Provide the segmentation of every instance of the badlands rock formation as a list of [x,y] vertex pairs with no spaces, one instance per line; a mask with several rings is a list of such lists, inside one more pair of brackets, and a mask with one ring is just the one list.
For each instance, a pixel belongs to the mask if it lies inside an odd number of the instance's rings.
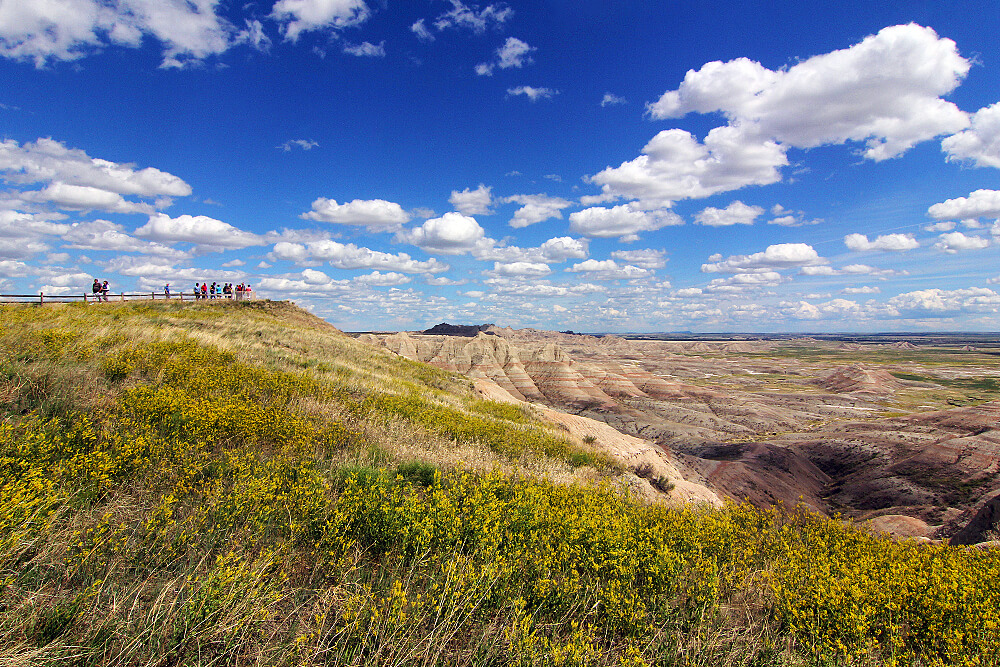
[[[683,481],[675,495],[715,502],[722,496],[763,505],[803,502],[821,512],[841,512],[872,523],[873,528],[909,537],[950,537],[975,523],[965,540],[977,541],[995,527],[991,513],[977,523],[973,521],[1000,486],[1000,396],[983,395],[982,376],[1000,377],[1000,356],[955,349],[936,352],[955,366],[936,362],[926,367],[927,352],[910,344],[844,344],[808,339],[777,341],[666,341],[600,337],[483,325],[472,338],[402,333],[364,338],[400,355],[469,376],[483,393],[497,400],[526,401],[540,407],[549,419],[582,436],[601,426],[595,441],[632,468]],[[904,381],[897,377],[943,378],[941,383]]]

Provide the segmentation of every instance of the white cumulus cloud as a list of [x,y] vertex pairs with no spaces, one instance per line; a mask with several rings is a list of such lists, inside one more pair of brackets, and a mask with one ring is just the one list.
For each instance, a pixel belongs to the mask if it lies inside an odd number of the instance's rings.
[[544,194],[534,195],[511,195],[502,200],[507,203],[517,203],[521,205],[510,221],[510,227],[521,228],[553,218],[562,219],[562,209],[572,206],[570,201],[557,197],[550,197]]
[[970,128],[942,140],[942,147],[949,161],[969,161],[977,166],[1000,168],[1000,102],[981,109],[972,116]]
[[702,272],[743,273],[767,273],[787,268],[802,267],[824,264],[828,261],[819,256],[815,249],[810,245],[802,243],[785,243],[768,246],[764,251],[747,255],[737,255],[711,263],[703,264],[701,268]]
[[91,157],[83,150],[68,148],[61,142],[48,138],[41,138],[36,141],[21,145],[13,140],[0,141],[0,171],[5,173],[4,179],[13,183],[60,183],[94,188],[123,195],[132,195],[144,197],[167,196],[189,196],[192,188],[180,178],[152,167],[137,170],[134,166]]
[[265,245],[267,241],[262,237],[239,229],[225,222],[206,216],[181,215],[176,218],[160,213],[151,216],[146,224],[135,230],[135,236],[165,243],[185,242],[203,246],[234,249]]
[[629,250],[625,251],[619,250],[611,252],[611,258],[646,269],[656,269],[665,267],[666,263],[666,251],[662,250],[648,249],[642,249],[638,250]]
[[967,114],[941,98],[956,88],[968,71],[971,63],[960,55],[953,40],[939,37],[931,28],[911,24],[888,27],[850,47],[806,59],[776,72],[748,59],[707,63],[699,71],[690,70],[679,88],[666,93],[648,108],[654,118],[678,118],[690,112],[706,113],[721,112],[733,123],[760,137],[803,148],[854,141],[866,141],[865,156],[876,161],[896,157],[921,141],[962,130],[969,124]]
[[449,266],[433,258],[426,261],[413,260],[407,253],[392,254],[325,239],[302,244],[284,241],[276,243],[267,257],[272,260],[290,261],[300,265],[327,261],[333,267],[346,270],[357,269],[377,269],[408,273],[440,273],[448,270]]
[[74,60],[111,45],[138,48],[147,34],[162,44],[163,59],[160,67],[177,67],[223,52],[239,41],[254,41],[253,24],[240,33],[217,12],[220,0],[8,0],[0,5],[0,55],[19,60],[32,60],[38,68],[53,60]]
[[360,276],[354,279],[355,282],[367,285],[376,286],[397,286],[411,282],[412,278],[403,274],[395,272],[382,273],[375,271],[370,274]]
[[865,234],[853,233],[844,236],[844,243],[849,250],[858,252],[871,251],[906,251],[918,248],[920,244],[912,235],[896,233],[878,236],[875,240],[870,241]]
[[399,204],[380,199],[368,200],[355,200],[341,204],[335,200],[320,197],[313,202],[311,211],[301,214],[301,218],[330,223],[365,226],[371,229],[383,229],[394,230],[409,221],[410,217]]
[[737,200],[728,205],[725,209],[721,209],[713,207],[708,207],[699,212],[695,217],[695,224],[718,227],[740,224],[745,225],[752,225],[755,221],[764,211],[762,207],[746,205],[741,201]]
[[904,293],[891,297],[886,303],[889,315],[915,318],[924,317],[944,317],[967,313],[993,313],[1000,312],[1000,295],[987,288],[974,288],[950,290],[935,288]]
[[490,208],[493,202],[492,192],[492,187],[481,184],[475,189],[466,188],[462,191],[453,190],[449,198],[449,202],[457,211],[466,215],[490,215],[495,212]]
[[666,226],[684,224],[679,216],[671,211],[663,210],[646,211],[629,204],[622,204],[610,208],[602,207],[593,207],[572,213],[569,217],[571,231],[590,237],[610,238],[619,237],[625,240],[635,240],[639,232],[656,230]]
[[955,220],[967,218],[990,217],[1000,217],[1000,191],[996,190],[979,189],[973,192],[967,197],[959,197],[929,206],[928,213],[932,218],[939,220]]
[[600,260],[589,259],[565,269],[566,272],[581,273],[587,273],[589,278],[599,280],[614,280],[641,278],[651,275],[651,271],[631,265],[619,265],[614,259]]
[[449,212],[438,218],[429,219],[422,226],[399,232],[396,237],[399,241],[417,246],[425,250],[447,254],[462,254],[472,251],[480,240],[485,237],[485,232],[474,218],[457,212]]
[[494,276],[517,277],[543,277],[552,273],[550,268],[546,263],[521,262],[505,263],[495,261],[493,271],[489,273]]
[[784,149],[776,142],[749,136],[740,128],[727,126],[711,129],[703,143],[690,133],[679,128],[660,131],[642,150],[642,155],[617,167],[609,167],[589,178],[590,182],[600,185],[604,196],[637,199],[651,206],[668,206],[671,202],[691,198],[701,198],[751,185],[765,185],[777,182],[782,178],[778,168],[789,164]]
[[286,40],[296,41],[302,32],[326,29],[338,29],[362,23],[369,17],[370,12],[364,0],[279,0],[272,8],[271,17],[281,23]]
[[974,250],[989,247],[990,243],[988,239],[975,236],[969,236],[957,231],[941,234],[937,243],[935,243],[934,248],[944,253],[953,254],[962,250]]

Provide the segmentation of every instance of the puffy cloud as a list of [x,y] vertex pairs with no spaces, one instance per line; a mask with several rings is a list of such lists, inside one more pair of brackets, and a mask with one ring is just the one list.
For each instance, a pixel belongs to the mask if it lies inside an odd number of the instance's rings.
[[929,207],[928,214],[933,218],[939,220],[956,220],[966,218],[991,217],[1000,217],[1000,191],[996,190],[979,189],[973,192],[967,197],[961,197],[949,199],[944,202],[935,204]]
[[940,97],[953,90],[969,70],[970,63],[959,55],[953,41],[939,38],[933,30],[912,24],[889,27],[849,48],[809,58],[777,72],[748,59],[706,63],[700,70],[688,72],[678,89],[668,92],[646,108],[653,119],[677,118],[691,112],[724,114],[730,124],[711,130],[702,143],[684,129],[666,129],[655,136],[636,159],[606,169],[590,178],[607,194],[660,205],[687,198],[699,198],[752,185],[766,185],[782,180],[779,168],[788,164],[786,152],[790,147],[804,148],[855,141],[866,141],[865,156],[878,161],[900,155],[918,142],[962,130],[969,124],[967,114]]
[[893,316],[916,317],[943,317],[966,313],[993,313],[1000,312],[1000,294],[986,288],[975,288],[948,290],[935,288],[904,293],[892,297],[887,301],[888,313]]
[[778,182],[782,177],[777,168],[788,164],[785,149],[775,142],[746,135],[740,128],[727,126],[711,129],[702,144],[686,130],[672,129],[660,131],[642,150],[642,155],[615,168],[609,167],[590,177],[589,181],[601,186],[604,196],[637,199],[649,205],[666,206],[675,201],[691,198],[700,198],[750,185],[764,185]]
[[264,245],[268,242],[262,237],[239,229],[227,223],[205,216],[181,215],[175,219],[161,213],[150,216],[149,221],[134,232],[136,236],[162,242],[185,242],[205,246],[235,249]]
[[850,47],[809,58],[783,70],[773,71],[745,58],[725,62],[710,62],[697,71],[689,71],[678,89],[666,93],[648,108],[654,118],[678,118],[690,112],[706,113],[721,112],[734,124],[757,136],[802,148],[856,141],[866,141],[865,156],[876,161],[896,157],[921,141],[963,130],[968,124],[968,116],[953,104],[940,98],[955,89],[971,67],[969,61],[959,55],[954,41],[941,38],[930,28],[909,24],[888,27]]
[[366,41],[359,44],[345,44],[343,48],[344,53],[360,57],[386,57],[385,43],[384,40],[377,45]]
[[570,229],[585,236],[607,238],[619,237],[625,240],[634,240],[638,232],[656,230],[666,226],[684,224],[679,216],[671,211],[664,210],[644,211],[630,204],[622,204],[611,208],[601,207],[593,207],[572,213],[569,217]]
[[62,238],[68,248],[83,250],[108,251],[115,252],[135,252],[166,257],[179,258],[186,257],[188,254],[159,243],[141,240],[126,234],[123,226],[104,220],[96,220],[89,222],[82,222],[69,225]]
[[579,273],[588,273],[588,277],[599,280],[612,280],[642,278],[651,275],[651,271],[631,265],[620,265],[612,259],[604,260],[588,259],[564,270],[568,272]]
[[877,294],[881,291],[879,287],[875,286],[862,286],[858,287],[847,287],[841,290],[841,294]]
[[115,0],[108,2],[93,0],[32,0],[28,2],[7,2],[0,6],[0,55],[21,60],[33,60],[37,67],[41,67],[51,60],[74,60],[110,44],[136,48],[141,45],[144,35],[151,35],[163,44],[163,56],[161,67],[179,67],[191,60],[198,60],[224,51],[237,41],[252,41],[252,30],[237,34],[233,26],[215,12],[220,0]]
[[827,263],[825,259],[820,257],[811,245],[800,243],[785,243],[768,246],[764,251],[748,255],[737,255],[713,263],[703,264],[701,268],[702,272],[745,273],[767,273],[787,268],[813,266]]
[[301,265],[317,261],[326,261],[333,267],[346,270],[357,269],[379,269],[407,273],[442,273],[450,267],[433,258],[427,261],[417,261],[405,253],[392,254],[357,246],[353,244],[344,244],[330,240],[321,240],[302,244],[287,242],[277,242],[268,257],[273,260],[291,261]]
[[178,177],[151,167],[137,170],[133,166],[90,157],[83,150],[67,148],[63,143],[51,139],[41,138],[34,142],[20,145],[14,140],[0,141],[0,171],[7,173],[5,180],[16,183],[34,183],[47,182],[94,188],[123,195],[133,195],[145,197],[166,196],[187,196],[191,194],[191,187]]
[[919,247],[919,243],[912,235],[895,233],[895,234],[880,235],[873,241],[869,241],[867,236],[857,233],[853,233],[844,236],[844,243],[849,250],[858,252],[873,251],[908,251]]
[[351,281],[330,279],[327,283],[310,283],[305,280],[283,277],[264,277],[258,281],[257,288],[258,294],[262,291],[281,293],[309,295],[314,294],[346,294],[350,289]]
[[946,222],[941,222],[929,224],[923,227],[924,230],[930,232],[946,232],[951,231],[955,228],[956,224],[954,221],[944,221]]
[[460,0],[450,0],[452,5],[451,10],[440,15],[432,23],[439,31],[451,28],[461,28],[470,30],[476,33],[482,33],[489,27],[500,27],[513,15],[513,11],[503,3],[492,4],[478,11],[466,5]]
[[558,237],[547,240],[538,247],[524,248],[513,246],[504,246],[496,245],[493,239],[483,239],[473,250],[473,256],[477,259],[483,261],[549,263],[560,263],[570,259],[578,259],[585,258],[588,253],[588,241],[584,239],[575,239],[571,237]]
[[535,102],[541,99],[550,99],[560,92],[557,90],[545,87],[521,86],[507,89],[507,94],[512,97],[522,95],[528,98],[531,102]]
[[75,288],[77,293],[89,290],[94,278],[91,274],[80,272],[73,272],[69,273],[49,273],[41,277],[47,283],[39,287],[40,291],[48,293],[51,292],[65,292],[66,288]]
[[325,273],[314,269],[304,269],[301,274],[303,281],[311,285],[324,284],[331,282],[332,278]]
[[0,259],[25,259],[30,258],[37,254],[50,250],[50,246],[40,241],[33,239],[6,238],[0,235]]
[[642,250],[614,251],[611,254],[611,258],[646,269],[654,269],[663,268],[666,264],[666,251],[662,250],[648,249],[640,249]]
[[749,273],[736,273],[728,278],[712,279],[705,289],[712,292],[738,292],[776,286],[782,282],[782,276],[777,271],[766,270]]
[[24,277],[29,275],[29,266],[23,262],[12,260],[0,260],[0,275],[8,277]]
[[428,285],[435,286],[456,286],[466,284],[467,280],[456,280],[442,276],[437,277],[427,277],[424,282]]
[[991,244],[988,239],[975,236],[967,236],[961,232],[956,231],[939,235],[939,241],[934,245],[935,249],[946,253],[953,254],[961,250],[969,250],[982,249],[987,247]]
[[506,277],[497,277],[485,280],[484,284],[497,293],[509,295],[539,297],[562,297],[591,294],[606,292],[606,286],[602,286],[595,283],[575,283],[571,285],[554,285],[548,281],[536,279],[526,282],[522,279]]
[[489,273],[495,276],[518,277],[543,277],[550,274],[551,270],[548,265],[543,263],[521,262],[515,262],[507,263],[495,262],[493,271]]
[[514,37],[508,37],[505,43],[496,51],[496,55],[493,61],[479,64],[475,67],[476,74],[491,76],[495,68],[505,69],[520,68],[532,62],[530,55],[537,47],[532,47],[525,42]]
[[738,200],[728,205],[725,209],[710,207],[704,209],[695,216],[695,224],[717,227],[722,226],[729,226],[738,224],[751,225],[765,210],[758,206],[749,206]]
[[271,17],[282,24],[282,30],[286,40],[296,41],[302,32],[326,29],[339,29],[364,22],[371,15],[364,0],[279,0],[273,6]]
[[45,216],[11,210],[0,210],[0,238],[24,238],[62,234],[69,229],[69,225],[48,221]]
[[942,147],[949,161],[970,161],[977,166],[1000,168],[1000,102],[981,109],[972,116],[970,128],[947,138],[942,141]]
[[49,203],[60,209],[85,211],[96,210],[125,214],[132,213],[152,214],[156,209],[148,203],[126,201],[120,194],[89,186],[73,185],[59,182],[55,182],[40,190],[21,192],[20,197],[25,201],[40,203]]
[[467,188],[460,192],[453,189],[450,196],[449,201],[457,211],[466,215],[490,215],[495,212],[490,208],[493,202],[491,191],[492,187],[481,184],[474,190]]
[[540,255],[543,261],[557,263],[572,259],[583,258],[587,256],[588,252],[588,241],[584,239],[574,239],[570,237],[556,237],[543,242],[539,248]]
[[562,219],[561,209],[571,206],[571,202],[559,197],[550,197],[544,194],[535,195],[515,195],[504,198],[504,202],[521,204],[521,208],[516,211],[509,224],[515,228],[521,228],[553,218]]
[[473,250],[479,241],[485,237],[485,232],[475,219],[457,212],[449,212],[438,218],[432,218],[419,227],[397,233],[397,239],[405,243],[409,243],[430,251],[434,251],[446,254],[462,254]]
[[403,224],[409,221],[410,217],[399,204],[380,199],[366,200],[357,199],[339,205],[336,200],[320,197],[313,202],[311,211],[304,213],[299,217],[306,219],[337,224],[362,225],[372,229],[397,229]]
[[812,225],[821,223],[822,219],[805,220],[803,211],[791,211],[776,203],[770,210],[772,217],[766,224],[789,227],[797,227],[807,225]]
[[376,286],[396,286],[409,283],[413,280],[408,276],[395,272],[382,273],[375,271],[370,274],[360,276],[354,279],[355,282],[367,285]]
[[627,99],[606,91],[600,103],[601,108],[614,105],[620,105],[627,104]]

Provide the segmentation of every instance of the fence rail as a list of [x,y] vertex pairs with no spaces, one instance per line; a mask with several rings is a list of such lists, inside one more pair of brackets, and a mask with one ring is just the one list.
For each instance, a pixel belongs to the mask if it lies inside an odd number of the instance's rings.
[[119,302],[142,300],[219,301],[226,300],[255,300],[256,292],[235,292],[231,294],[204,295],[192,291],[190,292],[150,292],[114,293],[46,294],[41,292],[36,294],[0,294],[0,303],[35,303],[39,304],[54,303],[71,303],[75,302],[90,303]]

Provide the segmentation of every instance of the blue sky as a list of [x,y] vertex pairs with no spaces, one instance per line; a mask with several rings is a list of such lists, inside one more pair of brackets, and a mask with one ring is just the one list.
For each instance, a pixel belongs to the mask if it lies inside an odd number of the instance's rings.
[[992,2],[685,3],[529,2],[470,3],[457,0],[286,0],[240,3],[205,0],[2,0],[0,9],[0,293],[83,293],[96,276],[119,290],[189,289],[195,281],[250,282],[261,296],[292,300],[346,330],[420,329],[442,321],[585,331],[801,331],[1000,330],[1000,16]]

